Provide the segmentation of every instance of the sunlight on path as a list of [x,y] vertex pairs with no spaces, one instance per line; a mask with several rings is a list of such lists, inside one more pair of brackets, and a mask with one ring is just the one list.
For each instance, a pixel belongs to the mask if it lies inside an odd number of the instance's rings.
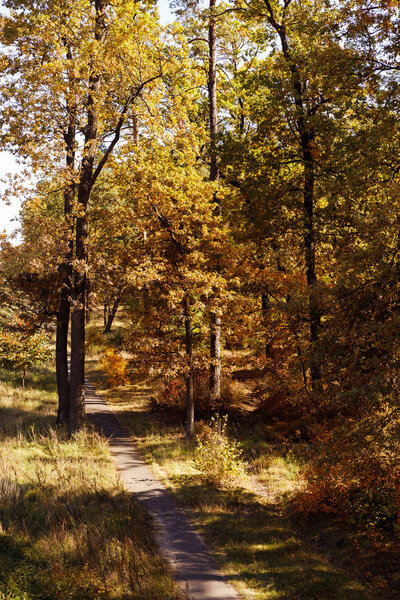
[[191,600],[238,600],[238,596],[234,589],[227,583],[215,563],[202,539],[194,530],[183,511],[176,506],[171,495],[163,485],[157,480],[136,451],[129,435],[105,401],[96,394],[94,388],[86,380],[86,411],[97,427],[101,428],[108,438],[114,460],[126,489],[134,494],[137,499],[145,505],[154,519],[157,526],[157,541],[164,558],[174,571],[178,582]]

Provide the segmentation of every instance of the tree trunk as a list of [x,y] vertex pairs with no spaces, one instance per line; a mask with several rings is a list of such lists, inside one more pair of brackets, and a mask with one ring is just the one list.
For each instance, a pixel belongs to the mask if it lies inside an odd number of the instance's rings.
[[[270,312],[271,308],[271,303],[268,291],[267,287],[261,297],[261,306],[263,319],[265,328],[267,327],[268,316]],[[272,356],[272,345],[270,340],[267,337],[265,340],[265,357],[268,361]]]
[[[87,101],[87,123],[85,129],[85,151],[81,163],[78,191],[78,216],[76,220],[75,259],[73,278],[73,302],[71,320],[71,363],[70,386],[70,408],[69,431],[71,435],[83,426],[85,419],[85,394],[84,385],[85,363],[85,311],[87,284],[87,278],[86,274],[88,254],[87,248],[88,228],[87,210],[91,192],[95,181],[94,170],[94,163],[98,141],[98,118],[95,100],[98,96],[101,86],[101,74],[92,72],[89,78],[89,91]],[[106,34],[105,13],[105,5],[104,0],[95,0],[96,17],[95,32],[95,39],[97,43],[103,43]]]
[[73,305],[71,317],[71,363],[70,388],[69,434],[71,434],[77,431],[83,427],[85,420],[85,396],[84,383],[85,361],[85,306],[84,283],[82,286],[83,292],[78,296],[84,305],[78,306],[79,300],[74,298],[75,305]]
[[70,311],[69,290],[64,286],[61,291],[60,305],[57,314],[56,345],[56,371],[58,398],[58,407],[56,424],[63,424],[68,422],[70,398],[70,389],[68,367],[68,335]]
[[268,20],[279,35],[283,54],[290,71],[295,106],[297,115],[296,120],[304,166],[303,177],[303,232],[305,262],[308,293],[308,306],[310,329],[310,343],[311,347],[310,370],[313,391],[318,388],[321,377],[321,370],[320,361],[317,355],[316,346],[321,325],[321,314],[316,293],[317,282],[315,254],[314,208],[315,164],[313,149],[315,134],[310,118],[313,112],[308,111],[304,99],[304,93],[306,89],[306,83],[302,81],[300,71],[290,51],[285,23],[278,23],[271,4],[268,0],[264,0],[269,14]]
[[[57,316],[56,343],[56,373],[58,397],[58,407],[56,424],[68,423],[70,402],[70,385],[68,369],[68,335],[70,312],[70,301],[72,268],[71,263],[73,256],[73,227],[72,210],[75,193],[75,185],[73,177],[75,162],[75,152],[77,107],[73,100],[67,100],[68,124],[67,129],[64,134],[64,138],[66,146],[66,159],[67,175],[71,179],[65,183],[64,198],[64,216],[70,236],[68,246],[69,246],[65,261],[59,268],[62,278],[62,286],[60,292],[60,301]],[[73,60],[72,52],[65,39],[68,62]],[[73,75],[70,75],[70,91],[72,92],[74,85]]]
[[109,311],[109,304],[105,299],[103,307],[103,325],[105,329],[107,322]]
[[185,345],[187,361],[188,372],[186,376],[186,398],[187,412],[186,435],[186,439],[190,439],[193,437],[194,429],[194,383],[193,360],[193,343],[192,322],[190,310],[190,301],[188,295],[185,295],[183,302],[185,325]]
[[132,116],[132,127],[133,139],[135,146],[137,146],[139,142],[139,138],[138,121],[137,115],[135,112]]
[[211,315],[210,342],[210,356],[211,360],[210,369],[210,398],[212,403],[218,405],[220,401],[221,389],[221,317],[216,312],[212,312]]
[[315,250],[314,211],[314,183],[315,179],[313,158],[311,144],[312,141],[310,136],[302,136],[303,155],[305,164],[304,171],[304,241],[306,273],[308,289],[311,354],[311,361],[310,368],[312,387],[314,390],[318,387],[321,376],[321,371],[320,362],[316,350],[316,344],[318,341],[321,324],[321,316],[316,295],[317,278],[316,273]]
[[85,158],[83,162],[81,177],[78,193],[79,215],[76,221],[76,233],[75,250],[76,262],[73,277],[72,312],[71,317],[71,363],[70,386],[70,409],[69,430],[70,434],[75,432],[83,426],[85,418],[85,397],[84,384],[85,362],[85,336],[87,279],[86,275],[88,226],[87,217],[87,208],[91,187],[91,169],[92,161]]
[[69,430],[72,434],[83,426],[85,418],[85,397],[84,384],[85,362],[85,339],[87,278],[86,274],[88,229],[87,210],[92,184],[92,177],[94,152],[92,156],[89,149],[88,155],[82,160],[82,168],[78,192],[79,216],[76,220],[76,229],[75,252],[76,260],[73,278],[73,287],[71,323],[71,363],[70,386],[70,415]]
[[[85,355],[86,288],[87,284],[86,272],[88,227],[87,218],[87,208],[90,192],[90,180],[87,172],[83,166],[78,193],[78,202],[81,206],[80,215],[76,221],[76,233],[75,252],[77,263],[74,272],[71,323],[71,362],[70,385],[70,407],[69,430],[70,434],[75,432],[83,426],[85,419],[85,393],[84,389]],[[87,160],[83,161],[87,168]]]
[[118,295],[114,301],[111,311],[109,311],[107,320],[103,333],[108,333],[111,331],[111,327],[119,306],[121,300],[121,296],[122,286],[120,286]]
[[[216,21],[214,15],[216,0],[210,0],[209,5],[210,13],[208,37],[209,51],[208,87],[209,109],[210,152],[210,181],[217,181],[219,178],[219,159],[217,149],[218,123],[217,116],[217,81],[216,77],[217,73],[216,64]],[[221,390],[221,316],[213,310],[210,315],[210,359],[209,391],[211,401],[217,404],[220,402]],[[216,194],[214,197],[216,217],[221,215],[221,204]],[[217,260],[219,264],[219,256]]]
[[210,0],[209,4],[210,14],[208,39],[209,49],[208,89],[209,109],[210,152],[210,181],[217,181],[219,177],[219,159],[217,149],[218,123],[217,116],[217,78],[216,29],[216,21],[214,16],[216,0]]
[[244,132],[245,122],[244,107],[244,103],[243,99],[239,98],[238,101],[240,107],[239,124],[239,132],[241,136],[242,136]]
[[91,314],[90,300],[91,286],[90,281],[88,277],[87,276],[86,285],[86,297],[85,312],[86,324],[90,324]]

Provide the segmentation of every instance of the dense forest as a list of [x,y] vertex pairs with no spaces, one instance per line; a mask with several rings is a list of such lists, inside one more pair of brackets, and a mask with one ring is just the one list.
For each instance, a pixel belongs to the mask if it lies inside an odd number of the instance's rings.
[[[377,550],[396,552],[400,514],[400,378],[400,155],[400,11],[395,0],[255,0],[219,1],[174,0],[175,22],[162,26],[154,0],[46,0],[5,0],[0,33],[1,147],[14,153],[35,177],[35,184],[27,186],[22,175],[11,179],[4,199],[23,198],[20,244],[3,235],[0,258],[0,360],[3,367],[17,369],[24,381],[33,365],[52,356],[49,345],[55,336],[55,362],[58,402],[57,423],[73,440],[85,426],[85,358],[96,356],[111,389],[148,382],[152,411],[185,424],[180,444],[197,444],[197,467],[210,473],[216,466],[205,465],[206,453],[229,454],[231,463],[216,485],[247,470],[256,453],[248,436],[246,464],[236,441],[225,438],[231,422],[240,434],[247,426],[264,444],[297,453],[301,480],[291,499],[302,519],[329,518],[368,533]],[[381,588],[389,599],[400,594],[399,582],[391,571]]]

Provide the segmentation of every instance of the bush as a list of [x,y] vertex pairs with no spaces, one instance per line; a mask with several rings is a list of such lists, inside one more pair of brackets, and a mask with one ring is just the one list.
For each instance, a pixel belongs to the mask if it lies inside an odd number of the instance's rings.
[[312,459],[305,471],[305,488],[299,497],[300,508],[307,514],[328,513],[350,523],[369,528],[392,529],[400,519],[400,487],[399,480],[400,470],[395,453],[386,448],[384,452],[380,452],[378,445],[365,443],[362,445],[361,441],[354,436],[350,441],[348,437],[351,432],[342,430],[322,433],[314,447]]
[[106,342],[104,336],[97,328],[93,327],[88,327],[86,331],[85,347],[87,352],[90,353],[102,352],[106,346]]
[[169,378],[161,385],[154,403],[154,408],[161,409],[173,409],[184,410],[186,405],[185,388],[185,384],[182,378]]
[[122,358],[112,347],[105,350],[101,364],[101,366],[105,373],[106,374],[107,382],[110,387],[114,387],[127,384],[128,380],[127,369],[127,361]]
[[201,433],[197,437],[197,446],[195,451],[194,462],[195,467],[200,471],[202,479],[206,482],[215,485],[223,485],[228,487],[236,483],[246,472],[246,465],[242,458],[242,452],[236,440],[230,440],[226,432],[227,426],[227,415],[221,418],[217,417],[212,418],[209,426],[204,426]]

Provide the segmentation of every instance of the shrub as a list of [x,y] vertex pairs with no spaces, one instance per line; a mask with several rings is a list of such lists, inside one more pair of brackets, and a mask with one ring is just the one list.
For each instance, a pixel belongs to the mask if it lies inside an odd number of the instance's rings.
[[251,389],[246,382],[244,382],[227,379],[222,381],[221,390],[221,403],[223,407],[223,410],[233,411],[242,409],[244,405],[248,402],[252,392]]
[[182,378],[170,378],[163,383],[157,396],[156,407],[164,409],[176,409],[183,410],[186,404],[185,391],[185,384]]
[[314,446],[312,453],[312,459],[305,471],[305,488],[299,497],[300,508],[307,514],[328,513],[353,524],[369,528],[392,529],[400,519],[400,499],[399,468],[396,452],[386,447],[383,453],[377,445],[364,440],[364,446],[355,435],[349,440],[350,431],[343,429],[339,431],[323,432]]
[[88,327],[86,331],[86,336],[85,343],[86,351],[89,353],[94,353],[104,351],[106,344],[104,336],[97,328],[93,327]]
[[[209,415],[216,411],[237,411],[241,409],[251,395],[251,391],[247,385],[241,382],[233,381],[228,379],[222,381],[221,390],[221,396],[218,402],[212,401],[210,397],[209,386],[209,374],[203,370],[199,369],[195,369],[194,380],[194,396],[197,414],[201,414],[204,417]],[[186,410],[186,389],[183,377],[170,377],[164,379],[160,385],[153,402],[153,409],[172,409],[182,411]]]
[[242,458],[242,452],[238,443],[236,440],[230,440],[227,434],[227,415],[221,418],[216,416],[212,418],[209,426],[204,426],[201,433],[197,437],[197,446],[195,451],[194,462],[195,467],[200,471],[202,479],[206,482],[215,485],[223,485],[228,487],[236,483],[246,472],[246,465]]
[[108,386],[115,387],[120,385],[124,385],[128,382],[127,367],[127,361],[122,358],[112,347],[105,350],[101,364],[101,366],[106,375]]
[[209,412],[210,413],[217,411],[228,411],[228,412],[241,410],[251,396],[251,388],[245,383],[239,381],[235,381],[228,378],[223,378],[221,384],[221,394],[218,402],[211,400],[210,396],[209,381],[209,375],[208,370],[202,369],[196,369],[194,380],[194,395],[196,402],[197,411]]

